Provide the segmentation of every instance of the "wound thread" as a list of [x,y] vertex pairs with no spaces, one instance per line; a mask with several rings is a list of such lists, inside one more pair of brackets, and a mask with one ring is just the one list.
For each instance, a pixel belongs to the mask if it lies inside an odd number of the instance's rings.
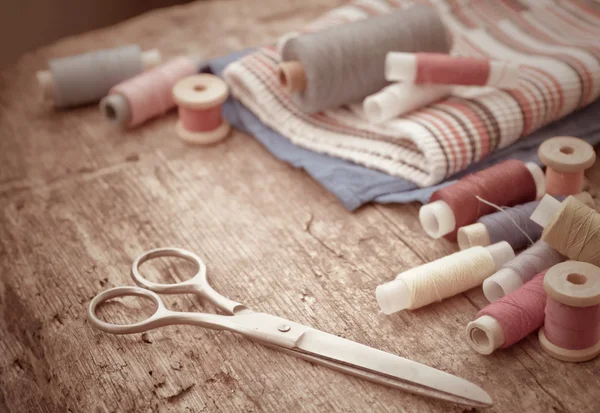
[[388,314],[405,309],[416,309],[432,303],[450,297],[478,286],[504,263],[514,257],[514,252],[507,243],[501,243],[486,247],[476,247],[458,252],[404,272],[397,276],[395,280],[379,286],[376,291],[377,300],[383,311]]
[[577,350],[585,349],[593,346],[600,341],[600,305],[596,305],[588,307],[573,307],[559,302],[552,298],[548,298],[545,309],[546,318],[544,324],[546,338],[555,345],[564,349]]
[[[472,348],[483,354],[490,354],[498,348],[507,348],[518,342],[542,326],[544,322],[544,310],[547,296],[543,286],[543,282],[546,271],[542,271],[518,289],[482,309],[477,315],[477,320],[469,324],[467,331],[467,339]],[[486,323],[485,316],[492,318],[496,323]]]
[[595,163],[596,157],[594,149],[590,144],[579,138],[564,136],[559,137],[554,137],[543,142],[538,149],[538,155],[541,161],[547,166],[546,170],[547,192],[551,196],[566,195],[574,195],[582,190],[584,182],[584,171],[590,167]]
[[[101,101],[100,106],[103,113],[110,119],[124,126],[131,128],[139,125],[150,119],[161,115],[176,106],[172,96],[172,89],[176,82],[185,77],[196,73],[198,68],[196,63],[187,57],[178,57],[123,82],[111,88],[109,95]],[[119,105],[121,98],[123,103]]]
[[600,268],[588,263],[576,261],[567,261],[553,267],[548,271],[544,280],[544,288],[548,296],[545,308],[545,315],[544,326],[539,333],[540,344],[544,350],[552,356],[563,361],[578,362],[589,360],[600,354]]
[[[421,223],[428,234],[436,238],[445,235],[450,241],[456,241],[458,228],[474,223],[481,217],[495,211],[494,206],[478,201],[477,196],[497,206],[512,206],[536,200],[538,191],[536,180],[528,166],[539,169],[533,164],[526,165],[522,162],[517,160],[507,160],[484,170],[467,176],[453,184],[434,192],[428,204],[422,207],[420,213]],[[442,201],[449,213],[453,215],[453,222],[449,225],[443,222],[441,217],[428,213],[432,204],[442,205],[437,201]]]
[[211,144],[225,139],[230,131],[230,125],[222,118],[222,105],[228,96],[228,88],[224,81],[213,75],[207,74],[200,74],[186,77],[177,82],[173,88],[173,98],[179,107],[179,120],[176,126],[176,132],[181,139],[194,144]]
[[478,221],[487,228],[489,237],[491,243],[506,241],[516,250],[520,250],[530,245],[541,237],[543,229],[540,225],[530,220],[530,217],[540,201],[533,201],[527,203],[504,209],[498,212],[483,216]]
[[[129,45],[112,49],[107,49],[51,60],[49,66],[51,77],[47,78],[53,83],[51,87],[55,108],[65,108],[98,101],[108,93],[111,88],[119,83],[140,73],[144,70],[144,55],[138,45]],[[157,52],[153,52],[149,67],[161,58]]]
[[[457,234],[457,238],[460,248],[463,249],[478,245],[483,246],[502,241],[507,241],[516,250],[520,250],[531,245],[540,238],[543,230],[542,226],[530,218],[533,213],[539,205],[540,201],[534,201],[510,208],[501,208],[491,204],[500,211],[479,218],[477,223],[460,228]],[[587,192],[583,192],[574,196],[589,206],[594,206],[594,199]],[[562,202],[566,197],[560,196],[556,198]],[[477,198],[482,202],[490,204],[481,198]]]
[[451,42],[441,19],[434,8],[420,5],[416,5],[407,9],[335,27],[325,30],[294,37],[286,41],[283,47],[282,62],[297,61],[301,63],[306,80],[305,89],[291,94],[294,102],[303,112],[312,113],[329,108],[338,107],[345,104],[358,103],[366,97],[379,91],[388,84],[384,76],[385,56],[390,51],[405,51],[409,52],[424,51],[445,53],[450,50]]
[[491,302],[498,300],[518,289],[538,274],[555,265],[565,260],[566,258],[545,242],[540,240],[511,260],[503,265],[497,272],[483,282],[483,291],[487,299]]
[[597,266],[600,265],[600,215],[593,209],[583,203],[573,196],[569,196],[562,203],[558,212],[545,228],[542,234],[542,240],[546,242],[562,254],[573,260],[587,262]]
[[511,89],[517,88],[519,83],[518,66],[512,63],[479,58],[454,56],[438,53],[425,53],[421,52],[415,53],[389,52],[386,57],[385,71],[387,81],[394,81],[413,82],[417,84],[458,85],[471,86],[492,86],[500,88]]

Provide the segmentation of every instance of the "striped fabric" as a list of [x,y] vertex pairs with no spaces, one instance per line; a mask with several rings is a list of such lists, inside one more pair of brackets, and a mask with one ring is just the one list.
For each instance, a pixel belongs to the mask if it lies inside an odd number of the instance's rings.
[[[228,67],[224,75],[235,96],[265,123],[301,147],[347,160],[413,181],[420,186],[428,186],[439,182],[499,149],[507,146],[544,125],[594,101],[600,93],[600,3],[592,0],[431,0],[419,2],[432,4],[438,8],[454,37],[453,54],[515,61],[521,65],[520,86],[517,90],[505,91],[489,88],[465,88],[458,90],[448,99],[380,125],[368,124],[361,112],[358,104],[310,115],[305,114],[295,107],[287,93],[278,86],[277,67],[281,57],[274,47],[265,47]],[[307,27],[305,31],[313,31],[386,12],[416,2],[404,0],[358,0],[329,12]]]

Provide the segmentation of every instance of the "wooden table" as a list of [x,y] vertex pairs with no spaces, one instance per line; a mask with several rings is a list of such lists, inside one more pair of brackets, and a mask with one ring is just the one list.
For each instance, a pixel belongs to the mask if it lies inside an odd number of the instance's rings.
[[[380,313],[374,297],[375,287],[401,271],[454,252],[456,245],[427,238],[416,219],[418,206],[367,206],[352,215],[306,174],[275,159],[254,138],[238,132],[218,146],[203,149],[184,145],[173,133],[175,115],[170,115],[130,132],[121,132],[105,122],[96,106],[58,113],[41,104],[33,73],[50,58],[130,42],[161,49],[168,56],[183,53],[210,57],[269,41],[339,4],[340,0],[311,0],[289,4],[277,0],[245,1],[206,1],[154,12],[114,27],[65,40],[27,55],[0,75],[0,330],[0,411],[5,412],[285,412],[461,412],[465,409],[376,385],[279,353],[234,335],[185,326],[165,328],[141,335],[115,336],[92,330],[85,318],[90,298],[108,287],[132,284],[128,272],[132,259],[147,248],[170,245],[184,247],[200,254],[208,264],[210,280],[217,290],[255,310],[275,314],[454,373],[483,386],[496,402],[489,412],[600,412],[600,361],[572,365],[554,360],[541,350],[535,334],[512,348],[487,357],[471,351],[465,340],[465,326],[486,303],[480,288],[418,311],[386,316]],[[140,313],[138,300],[105,306],[102,314],[113,321],[130,312]],[[213,311],[193,297],[166,300],[176,310]],[[153,277],[164,280],[186,277],[171,266],[154,267]],[[600,168],[596,168],[588,176],[599,188]]]

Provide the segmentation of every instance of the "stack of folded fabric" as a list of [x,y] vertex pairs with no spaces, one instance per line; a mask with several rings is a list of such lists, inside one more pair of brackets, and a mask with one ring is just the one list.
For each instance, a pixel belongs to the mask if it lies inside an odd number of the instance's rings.
[[[276,156],[306,170],[339,198],[347,209],[354,209],[367,202],[426,202],[433,191],[465,173],[483,168],[502,159],[511,158],[538,162],[535,152],[540,142],[549,137],[564,134],[577,136],[593,144],[600,143],[600,124],[594,121],[600,105],[596,100],[600,93],[600,47],[592,41],[600,32],[600,5],[576,0],[549,2],[497,1],[426,1],[436,8],[453,37],[452,55],[505,60],[519,65],[519,88],[509,90],[487,87],[455,91],[446,99],[381,123],[372,123],[349,105],[313,113],[304,113],[278,81],[281,56],[273,46],[213,61],[209,65],[211,70],[225,77],[235,98],[225,105],[225,115],[231,123],[253,134]],[[361,0],[331,11],[304,30],[310,32],[392,11],[407,1]]]

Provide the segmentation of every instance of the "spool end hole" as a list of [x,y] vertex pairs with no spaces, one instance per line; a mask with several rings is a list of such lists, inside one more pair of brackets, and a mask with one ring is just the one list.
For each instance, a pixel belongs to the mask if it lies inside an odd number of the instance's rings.
[[202,92],[207,89],[206,88],[204,85],[195,85],[194,88],[195,91],[200,92]]
[[104,106],[104,110],[106,115],[109,119],[114,119],[117,117],[117,113],[115,109],[111,104],[108,104]]
[[438,233],[439,229],[439,223],[437,217],[433,214],[426,214],[424,218],[424,223],[423,221],[424,226],[429,232],[434,233]]
[[560,152],[567,155],[570,155],[574,153],[574,148],[570,146],[563,146],[560,148]]
[[567,281],[571,283],[572,284],[578,285],[582,285],[586,283],[587,281],[587,277],[581,274],[573,273],[567,275]]
[[481,347],[487,347],[489,344],[489,339],[485,331],[479,328],[474,328],[470,333],[472,341]]

